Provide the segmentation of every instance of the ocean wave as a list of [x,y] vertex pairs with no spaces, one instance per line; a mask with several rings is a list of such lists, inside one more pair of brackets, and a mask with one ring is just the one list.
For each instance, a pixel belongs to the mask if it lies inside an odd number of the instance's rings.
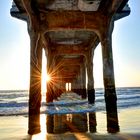
[[[87,99],[85,100],[81,100],[81,98],[79,95],[76,100],[72,99],[74,98],[69,96],[72,96],[68,94],[67,97],[62,97],[65,95],[62,95],[61,101],[56,101],[52,103],[47,104],[45,100],[45,96],[41,97],[43,98],[43,100],[41,104],[41,113],[62,113],[67,112],[72,113],[76,113],[76,111],[80,113],[88,111],[104,111],[106,110],[105,107],[104,90],[102,89],[96,89],[96,92],[95,96],[96,96],[95,100],[95,104],[91,106],[89,105]],[[28,91],[0,91],[0,116],[7,115],[28,115]],[[117,102],[118,110],[122,109],[131,108],[140,107],[140,88],[117,88],[116,92],[117,94]],[[60,111],[55,111],[56,108],[60,109],[58,110]],[[73,108],[77,109],[76,110],[75,112]],[[75,99],[75,94],[74,97]]]
[[12,102],[4,103],[0,103],[0,107],[27,107],[28,105],[28,103],[27,102],[19,103],[18,103],[14,101]]
[[21,93],[23,94],[19,93],[21,94],[13,93],[14,94],[9,93],[11,94],[0,94],[0,99],[4,99],[2,98],[9,99],[13,99],[21,97],[27,97],[28,98],[27,94]]

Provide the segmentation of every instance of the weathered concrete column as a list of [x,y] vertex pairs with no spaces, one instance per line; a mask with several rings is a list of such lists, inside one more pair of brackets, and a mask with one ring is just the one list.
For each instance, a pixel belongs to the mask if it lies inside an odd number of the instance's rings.
[[88,98],[88,102],[91,104],[95,102],[95,91],[94,86],[93,71],[93,55],[92,48],[89,52],[89,53],[86,57],[86,61],[87,73],[88,81],[87,90]]
[[56,58],[55,58],[51,67],[52,67],[52,76],[51,85],[53,93],[53,99],[57,99],[58,95],[58,70],[56,60]]
[[44,23],[44,19],[40,17],[39,11],[36,9],[35,8],[31,0],[22,0],[21,2],[27,14],[28,34],[29,32],[30,40],[30,44],[31,48],[30,55],[30,79],[29,98],[29,116],[28,129],[28,133],[32,135],[40,132],[40,116],[41,98],[41,84],[42,58],[42,38],[44,34],[43,33],[43,26],[45,26],[41,23]]
[[75,78],[73,86],[74,86],[74,92],[78,94],[78,95],[82,95],[79,93],[81,93],[79,89],[80,89],[81,85],[81,82],[79,74],[77,74]]
[[85,62],[82,66],[81,64],[81,79],[82,93],[82,99],[85,99],[87,97],[86,90],[86,71]]
[[36,44],[36,42],[38,38],[38,34],[34,32],[29,32],[30,36],[31,49],[30,54],[30,80],[29,97],[29,128],[28,133],[31,134],[35,134],[40,132],[40,119],[39,114],[40,116],[41,97],[41,79],[42,57],[42,48],[40,43]]
[[[60,91],[60,86],[61,76],[59,74],[59,70],[57,68],[57,71],[55,73],[54,82],[55,80],[54,90],[55,96],[56,94],[56,99],[59,97],[61,92]],[[55,66],[57,67],[57,65]]]
[[71,84],[72,91],[75,92],[77,91],[75,91],[76,87],[76,78],[74,78]]
[[60,79],[59,86],[60,94],[61,94],[66,91],[65,88],[65,78],[62,73],[59,75],[61,80]]
[[[50,75],[53,80],[53,66],[54,56],[51,51],[52,50],[48,50],[47,61],[47,73],[50,74]],[[54,95],[53,90],[53,81],[52,83],[51,81],[47,83],[47,87],[46,100],[47,104],[49,102],[53,102],[53,93]]]
[[58,88],[57,86],[59,93],[58,91],[60,97],[63,92],[62,91],[62,84],[63,80],[62,73],[61,75],[59,71],[58,74]]
[[77,92],[82,98],[82,73],[81,64],[79,68],[79,73],[77,75]]
[[102,47],[102,51],[103,65],[103,73],[104,83],[105,93],[106,109],[108,112],[112,112],[117,110],[116,99],[117,101],[115,86],[114,71],[113,62],[112,45],[112,33],[114,25],[114,21],[112,21],[109,26],[110,27],[103,28],[105,29],[101,34],[101,39],[100,37]]
[[[79,95],[81,95],[81,76],[79,72],[77,75],[76,88],[78,96]],[[79,71],[80,71],[80,70],[79,69]]]

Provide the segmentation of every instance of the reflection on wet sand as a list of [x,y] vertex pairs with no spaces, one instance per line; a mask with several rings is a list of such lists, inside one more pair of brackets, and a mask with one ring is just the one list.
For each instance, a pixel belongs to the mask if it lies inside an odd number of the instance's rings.
[[[97,132],[96,125],[97,127],[96,117],[96,113],[94,112],[89,112],[91,113],[74,114],[63,114],[47,115],[46,118],[47,133],[57,134],[69,132],[88,132],[93,133]],[[112,112],[114,113],[107,113],[107,129],[108,133],[114,133],[119,132],[119,128],[117,112]]]
[[[32,125],[32,131],[30,126],[30,132],[36,132],[32,135],[29,135],[29,140],[48,139],[57,139],[62,137],[65,139],[74,139],[72,140],[87,138],[90,136],[90,139],[93,139],[94,136],[92,134],[101,131],[97,130],[97,125],[99,130],[100,127],[103,127],[99,124],[103,123],[101,124],[105,123],[105,120],[100,119],[100,118],[98,115],[100,115],[103,113],[100,113],[97,115],[99,118],[99,119],[96,118],[96,112],[87,112],[89,113],[73,114],[61,114],[49,115],[47,114],[44,119],[46,119],[46,131],[43,131],[46,133],[41,133],[38,135],[33,135],[35,134],[40,132],[40,128],[39,119],[40,119],[39,115],[35,115],[34,117],[29,117],[33,119],[29,121],[30,125],[31,127]],[[107,125],[106,132],[111,133],[115,133],[119,132],[119,128],[117,110],[116,112],[112,112],[106,113],[107,123],[106,123]],[[45,121],[43,119],[42,125],[40,126],[45,125]],[[76,132],[81,132],[79,133],[74,133]],[[66,133],[69,132],[71,133]]]
[[93,133],[97,131],[96,128],[97,123],[96,122],[96,116],[95,112],[91,112],[93,113],[89,113],[89,130],[92,134]]
[[[97,127],[98,123],[96,120],[96,112],[89,112],[91,113],[73,114],[60,114],[50,115],[46,115],[46,127],[47,133],[54,134],[60,134],[68,132],[83,132],[96,133],[97,131]],[[108,112],[110,113],[106,113],[107,117],[107,132],[110,133],[115,133],[119,132],[119,130],[118,117],[117,112]],[[40,125],[39,123],[40,115],[36,115],[33,117],[29,117],[33,119],[29,122],[31,127],[30,128],[30,132],[32,132],[32,134],[35,134],[40,132]]]
[[[61,114],[57,115],[59,114],[53,115],[47,115],[47,119],[46,117],[47,121],[46,121],[47,123],[47,133],[53,133],[55,134],[69,132],[87,132],[88,130],[87,117],[87,113],[83,113],[85,114],[67,114],[59,115]],[[49,125],[50,127],[50,122],[53,122],[50,128]]]
[[[63,134],[61,133],[71,132],[94,133],[98,132],[97,128],[98,124],[100,128],[101,127],[103,126],[100,126],[101,123],[105,123],[105,120],[98,119],[100,117],[96,118],[96,112],[85,112],[87,113],[83,113],[77,114],[79,113],[71,114],[57,114],[51,115],[47,114],[45,120],[46,118],[46,130],[48,134]],[[106,112],[106,117],[107,125],[106,132],[111,133],[115,133],[119,132],[119,126],[118,119],[117,108],[112,109],[114,110],[110,110]],[[40,114],[31,114],[29,117],[29,134],[33,135],[39,133],[40,133]],[[45,123],[44,121],[44,123],[43,126]],[[96,121],[98,120],[98,122]]]

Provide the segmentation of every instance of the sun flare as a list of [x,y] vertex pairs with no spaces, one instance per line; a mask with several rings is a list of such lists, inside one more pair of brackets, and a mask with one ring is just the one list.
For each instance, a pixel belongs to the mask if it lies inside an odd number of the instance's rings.
[[46,82],[50,82],[51,81],[51,77],[48,73],[46,76]]

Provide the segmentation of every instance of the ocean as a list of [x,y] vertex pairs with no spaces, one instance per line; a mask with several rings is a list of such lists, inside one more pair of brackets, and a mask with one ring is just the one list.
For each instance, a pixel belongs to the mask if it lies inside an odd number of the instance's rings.
[[[80,97],[73,97],[73,95],[68,94],[63,97],[65,98],[61,97],[61,101],[54,101],[54,103],[52,105],[51,103],[46,105],[45,97],[46,99],[45,93],[42,93],[42,97],[41,114],[54,114],[73,113],[92,112],[104,112],[105,110],[104,91],[105,90],[101,88],[97,88],[96,91],[95,105],[88,105],[88,101],[86,100],[81,100]],[[28,106],[29,92],[25,90],[0,90],[0,116],[4,116],[23,115],[28,115]],[[124,110],[128,108],[140,108],[140,87],[133,87],[127,88],[129,87],[126,87],[122,88],[116,88],[117,98],[117,106],[118,110]]]

